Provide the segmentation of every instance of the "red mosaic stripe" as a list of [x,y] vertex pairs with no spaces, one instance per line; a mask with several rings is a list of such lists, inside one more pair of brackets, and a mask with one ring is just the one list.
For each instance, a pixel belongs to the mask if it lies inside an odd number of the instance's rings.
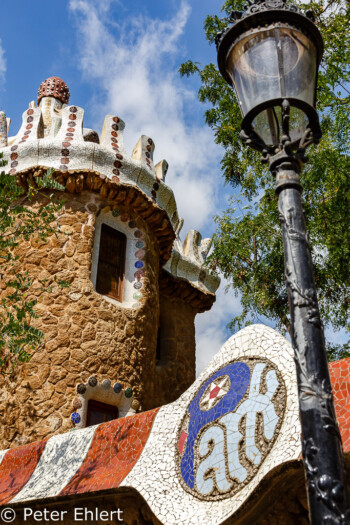
[[342,438],[344,451],[346,452],[350,451],[350,358],[349,358],[329,363],[330,374],[335,404],[336,413]]
[[46,444],[47,439],[38,442],[13,449],[10,449],[5,455],[0,465],[0,504],[4,504],[9,502],[24,486],[28,481],[32,475],[37,465]]
[[136,463],[144,447],[150,433],[154,420],[159,408],[141,414],[116,420],[100,425],[97,429],[87,455],[82,465],[66,487],[60,492],[60,496],[104,490],[118,487],[123,480],[132,469]]

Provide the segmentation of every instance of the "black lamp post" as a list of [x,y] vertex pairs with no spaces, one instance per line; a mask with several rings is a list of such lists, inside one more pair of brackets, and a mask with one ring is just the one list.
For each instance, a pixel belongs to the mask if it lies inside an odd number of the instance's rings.
[[316,525],[350,524],[350,515],[342,444],[335,413],[323,333],[314,281],[310,247],[302,208],[300,174],[307,146],[320,140],[321,132],[315,105],[318,67],[323,53],[323,41],[319,31],[312,21],[312,13],[302,14],[295,5],[286,5],[284,0],[250,0],[246,12],[232,12],[229,26],[216,37],[220,73],[235,89],[243,117],[240,135],[244,142],[262,153],[262,162],[269,163],[270,170],[276,179],[276,192],[279,197],[279,210],[282,227],[285,259],[285,276],[288,289],[293,343],[297,368],[302,436],[302,447],[306,476],[311,524]]

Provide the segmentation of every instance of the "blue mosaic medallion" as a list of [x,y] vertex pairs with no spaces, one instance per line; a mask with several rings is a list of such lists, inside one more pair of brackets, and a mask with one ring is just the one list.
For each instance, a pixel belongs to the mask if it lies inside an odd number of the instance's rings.
[[80,423],[81,419],[81,417],[79,413],[75,412],[73,414],[72,412],[71,419],[74,424],[76,424]]
[[275,365],[267,360],[252,358],[239,360],[227,365],[211,375],[202,385],[191,402],[179,429],[177,442],[178,468],[181,482],[185,489],[201,499],[220,499],[225,495],[230,496],[253,477],[274,443],[283,419],[285,403],[285,386]]

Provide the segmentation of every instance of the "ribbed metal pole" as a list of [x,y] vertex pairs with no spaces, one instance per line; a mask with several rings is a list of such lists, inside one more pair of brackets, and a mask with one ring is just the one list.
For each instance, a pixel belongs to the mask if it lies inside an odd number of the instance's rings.
[[350,515],[344,459],[341,439],[335,413],[322,324],[320,316],[314,280],[311,254],[302,205],[301,193],[302,189],[299,177],[301,165],[295,157],[281,159],[270,168],[276,178],[276,192],[279,196],[279,211],[283,234],[285,261],[285,274],[289,297],[292,333],[292,342],[294,346],[298,380],[300,413],[302,430],[302,450],[304,462],[310,515],[310,520],[313,525],[341,525],[350,524]]

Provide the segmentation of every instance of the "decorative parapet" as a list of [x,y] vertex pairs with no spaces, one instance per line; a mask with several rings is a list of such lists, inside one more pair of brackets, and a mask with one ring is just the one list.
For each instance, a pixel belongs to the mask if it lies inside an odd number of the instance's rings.
[[202,240],[198,232],[191,230],[182,244],[178,236],[184,222],[178,215],[177,206],[173,192],[169,186],[164,183],[168,168],[168,164],[164,159],[154,165],[153,157],[155,145],[150,137],[142,134],[129,157],[125,149],[123,137],[125,124],[118,116],[106,115],[100,138],[96,131],[83,127],[84,110],[76,105],[68,105],[69,89],[63,81],[55,76],[43,82],[39,90],[39,108],[33,100],[22,116],[22,124],[18,133],[12,137],[8,137],[9,121],[4,113],[0,111],[0,149],[7,164],[4,169],[8,173],[17,177],[19,182],[25,189],[28,185],[27,178],[33,183],[34,177],[42,175],[47,168],[54,168],[56,179],[71,193],[79,193],[84,190],[99,192],[106,199],[116,201],[121,204],[125,194],[125,203],[130,200],[147,223],[155,215],[162,223],[156,225],[156,235],[159,243],[162,263],[171,258],[165,268],[173,277],[187,281],[198,291],[214,295],[220,281],[216,275],[203,267],[210,244],[209,238]]
[[194,230],[190,230],[186,236],[183,246],[179,238],[175,241],[171,256],[163,268],[174,277],[188,281],[192,286],[205,293],[214,295],[220,283],[220,278],[215,272],[204,266],[211,244],[211,239],[203,239],[198,231]]
[[180,222],[173,192],[164,182],[167,166],[166,160],[154,166],[153,159],[154,141],[143,134],[133,150],[131,157],[127,156],[123,143],[124,122],[118,117],[110,115],[105,117],[102,133],[99,143],[96,142],[96,131],[83,129],[84,110],[76,105],[65,105],[55,109],[56,119],[45,117],[46,98],[42,98],[40,108],[32,102],[29,109],[23,113],[22,125],[16,136],[7,138],[7,128],[2,121],[6,122],[4,113],[0,119],[0,131],[1,149],[8,164],[5,169],[7,173],[15,175],[34,167],[54,168],[57,173],[75,170],[98,172],[111,181],[138,187],[167,213],[175,232]]
[[301,446],[297,384],[293,348],[283,337],[270,328],[260,325],[253,325],[241,331],[229,339],[207,367],[186,392],[177,401],[158,409],[52,437],[47,440],[0,453],[0,505],[15,507],[33,502],[36,508],[48,504],[50,499],[57,505],[65,505],[70,498],[90,498],[109,490],[114,497],[131,489],[139,493],[160,523],[171,525],[182,523],[217,525],[226,522],[258,523],[264,518],[287,485],[289,495],[297,469],[301,471]]

